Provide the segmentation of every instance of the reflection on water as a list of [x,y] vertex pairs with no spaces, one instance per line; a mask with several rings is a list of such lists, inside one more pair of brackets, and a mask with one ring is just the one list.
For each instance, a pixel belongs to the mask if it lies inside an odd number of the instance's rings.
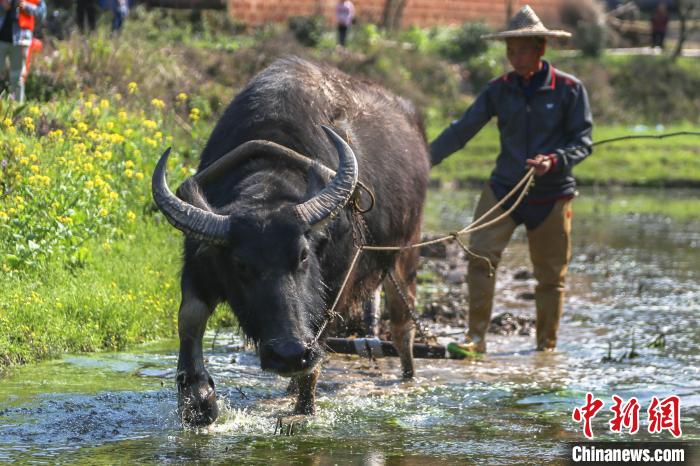
[[[648,205],[680,203],[681,194],[697,200],[697,193],[649,192],[587,193],[575,203],[574,254],[568,288],[569,294],[557,353],[535,353],[533,336],[490,336],[488,357],[475,361],[418,360],[418,379],[409,383],[400,382],[398,360],[384,359],[375,364],[349,356],[334,355],[325,365],[319,386],[318,415],[297,425],[293,436],[274,435],[277,418],[290,412],[294,401],[284,395],[287,380],[260,371],[255,353],[244,350],[237,336],[227,334],[207,343],[208,363],[221,395],[221,417],[209,430],[183,430],[177,422],[174,380],[176,341],[147,346],[131,353],[71,356],[13,370],[0,383],[0,462],[99,463],[172,463],[244,461],[251,464],[421,464],[479,462],[502,464],[561,463],[562,441],[581,439],[580,427],[571,420],[571,412],[589,390],[606,402],[606,412],[613,392],[626,399],[635,395],[642,405],[641,430],[646,430],[645,410],[652,396],[681,396],[684,439],[699,439],[700,398],[698,313],[700,309],[700,218],[673,210],[673,215],[628,213],[623,206],[642,200]],[[533,315],[532,302],[519,298],[523,290],[532,290],[534,281],[514,281],[513,272],[528,267],[527,247],[523,231],[517,232],[500,268],[495,313],[507,310],[520,315]],[[425,229],[436,232],[451,231],[468,221],[477,192],[432,193]],[[608,412],[602,413],[594,420],[594,432],[599,439],[620,438],[607,432]],[[608,351],[618,360],[631,349],[633,339],[639,357],[601,364]],[[665,349],[646,346],[660,331],[666,334]],[[669,434],[651,436],[641,431],[636,436],[622,435],[626,440],[669,438]]]

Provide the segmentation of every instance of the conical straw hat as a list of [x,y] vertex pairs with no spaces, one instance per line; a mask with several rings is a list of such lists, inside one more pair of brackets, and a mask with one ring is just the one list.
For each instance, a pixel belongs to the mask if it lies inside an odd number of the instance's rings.
[[515,37],[548,37],[567,38],[571,37],[571,33],[561,30],[550,30],[546,28],[530,6],[526,5],[516,14],[512,17],[508,24],[508,29],[504,31],[496,33],[480,36],[484,39],[503,39]]

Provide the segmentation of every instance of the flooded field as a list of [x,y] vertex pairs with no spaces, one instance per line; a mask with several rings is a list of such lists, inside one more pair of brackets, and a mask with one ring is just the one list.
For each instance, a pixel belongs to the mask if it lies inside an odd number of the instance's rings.
[[[565,441],[583,439],[581,426],[572,420],[571,411],[584,403],[587,391],[606,402],[592,426],[597,440],[671,440],[670,433],[647,434],[646,410],[652,397],[680,396],[683,440],[700,440],[700,206],[700,191],[585,191],[574,205],[574,253],[568,284],[568,296],[557,353],[535,353],[533,335],[489,335],[489,355],[474,361],[417,360],[417,378],[409,383],[401,382],[398,360],[380,359],[376,364],[353,356],[334,355],[325,363],[318,389],[317,416],[297,423],[293,436],[275,435],[277,419],[290,413],[294,400],[284,395],[287,380],[261,372],[255,352],[245,349],[235,333],[209,334],[206,343],[209,370],[216,382],[222,406],[220,419],[209,429],[184,430],[177,421],[174,379],[177,342],[171,341],[140,347],[128,353],[76,355],[12,370],[0,380],[0,462],[44,464],[162,463],[265,464],[560,464]],[[530,268],[524,231],[519,229],[500,266],[494,315],[505,312],[533,318],[533,279],[515,277]],[[425,231],[446,233],[467,224],[478,194],[475,190],[431,192]],[[626,400],[635,395],[641,404],[639,434],[610,434],[608,427],[613,393]],[[423,278],[420,295],[425,301],[463,290],[458,267],[450,284]],[[649,345],[663,333],[666,344]]]

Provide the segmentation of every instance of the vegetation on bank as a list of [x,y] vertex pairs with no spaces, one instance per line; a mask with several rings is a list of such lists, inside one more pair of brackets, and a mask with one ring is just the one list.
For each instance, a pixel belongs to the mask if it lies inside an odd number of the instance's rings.
[[[153,207],[150,197],[150,175],[159,155],[167,146],[174,146],[168,173],[173,187],[194,171],[198,154],[222,109],[253,75],[280,56],[292,54],[331,63],[351,74],[373,80],[412,100],[425,115],[428,137],[433,138],[451,119],[459,116],[478,89],[505,69],[502,44],[491,44],[482,54],[465,56],[479,28],[408,30],[389,36],[370,24],[355,29],[349,50],[337,50],[333,33],[321,31],[312,47],[301,46],[283,26],[269,26],[241,35],[239,28],[221,17],[205,15],[200,23],[191,23],[176,14],[146,11],[138,7],[129,18],[123,36],[112,39],[102,30],[87,41],[75,34],[64,40],[46,39],[43,56],[35,57],[27,86],[28,104],[20,107],[0,100],[0,368],[69,351],[119,349],[133,343],[174,334],[177,307],[180,234],[167,225]],[[666,124],[665,131],[691,129],[698,118],[699,69],[685,59],[659,68],[658,56],[631,60],[639,76],[647,71],[660,79],[630,84],[623,81],[630,72],[625,58],[603,58],[603,64],[554,54],[552,60],[577,73],[588,83],[597,120],[596,139],[629,133],[632,124]],[[628,143],[601,148],[576,171],[582,182],[657,185],[700,182],[700,161],[697,138],[681,138],[663,141]],[[482,180],[487,177],[499,148],[496,128],[490,124],[458,155],[451,157],[432,172],[434,180]],[[665,77],[675,83],[658,102],[646,97],[665,87]],[[212,325],[220,325],[230,314],[221,311]]]

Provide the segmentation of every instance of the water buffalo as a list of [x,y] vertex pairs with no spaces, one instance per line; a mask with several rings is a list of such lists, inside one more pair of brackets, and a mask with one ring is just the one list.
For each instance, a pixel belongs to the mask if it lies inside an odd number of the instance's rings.
[[[185,181],[174,196],[167,186],[164,174],[168,152],[162,156],[153,174],[153,193],[156,204],[170,223],[185,234],[178,329],[180,341],[177,378],[179,407],[183,421],[192,425],[209,425],[217,416],[215,386],[203,362],[202,340],[207,320],[219,302],[229,303],[245,336],[257,346],[262,368],[290,378],[298,391],[295,413],[314,413],[315,388],[323,352],[315,337],[343,282],[361,233],[378,245],[403,245],[418,241],[429,168],[429,157],[422,123],[410,104],[374,84],[347,75],[335,69],[296,58],[280,59],[258,74],[226,109],[202,152],[197,174]],[[349,280],[338,309],[347,312],[372,294],[392,269],[406,287],[403,294],[414,300],[417,251],[405,250],[400,253],[365,253]],[[400,355],[404,377],[411,378],[414,371],[412,348],[414,329],[404,301],[394,287],[387,283],[386,292],[392,338]],[[363,215],[364,225],[353,234],[353,222],[358,222],[353,194],[358,180],[376,196],[375,208]]]

